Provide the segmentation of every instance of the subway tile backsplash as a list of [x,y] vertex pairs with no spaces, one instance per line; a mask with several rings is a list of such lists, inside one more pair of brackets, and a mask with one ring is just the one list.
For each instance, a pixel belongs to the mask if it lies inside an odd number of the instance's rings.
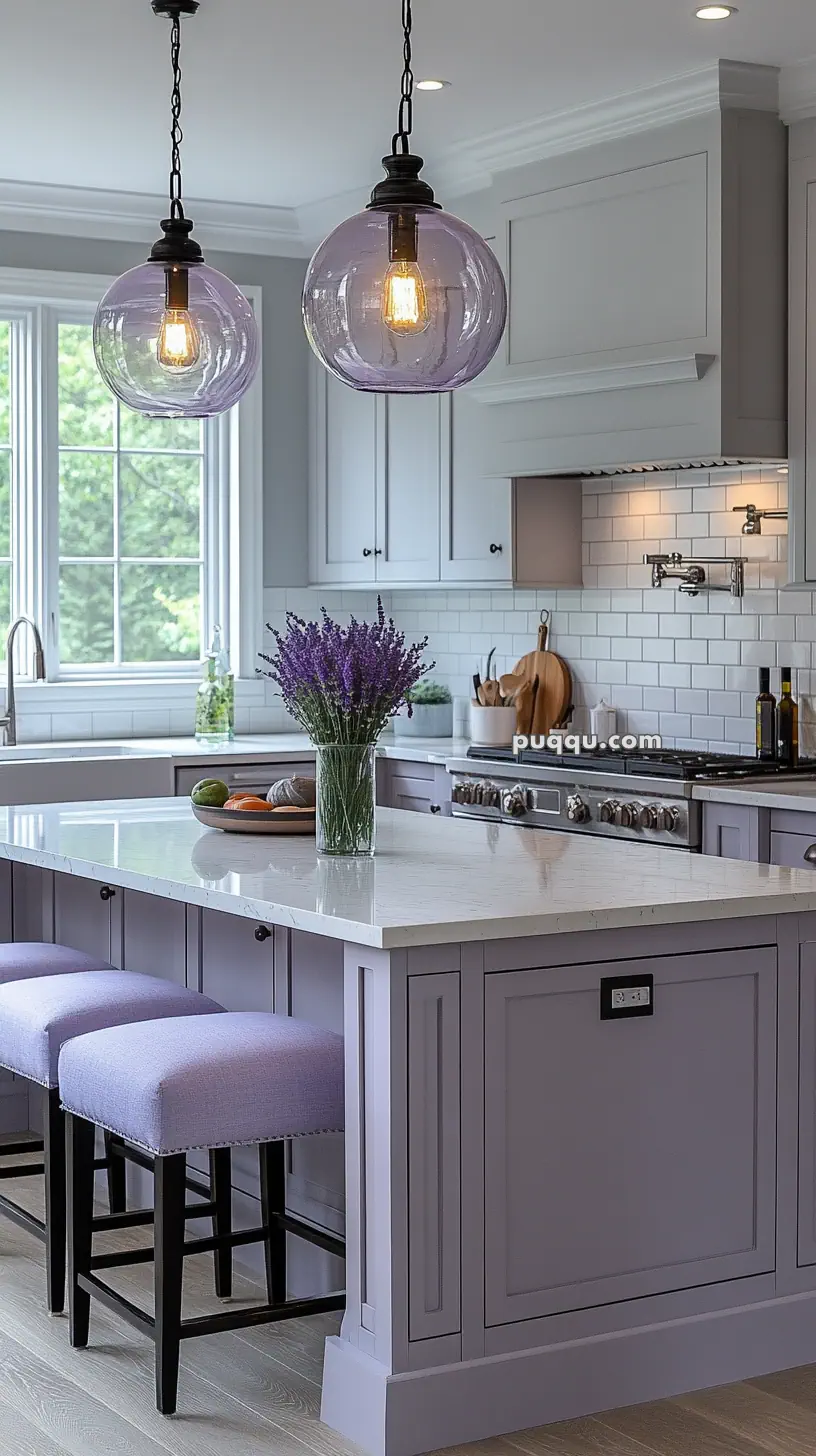
[[[465,728],[473,671],[483,670],[488,651],[497,649],[497,672],[508,671],[535,643],[541,610],[551,613],[550,645],[568,661],[575,681],[575,727],[587,728],[590,707],[602,698],[618,707],[620,731],[661,733],[666,745],[748,753],[754,743],[754,708],[759,666],[793,665],[804,719],[811,717],[809,698],[816,692],[816,603],[811,592],[780,590],[787,578],[787,521],[765,521],[760,537],[742,537],[734,505],[777,507],[787,503],[787,479],[775,470],[690,471],[591,479],[575,486],[583,491],[584,590],[536,591],[422,589],[383,595],[384,605],[410,637],[429,636],[428,659],[436,661],[433,676],[448,683],[456,698],[457,727]],[[91,714],[20,714],[21,740],[190,734],[193,729],[195,687],[191,685],[188,705],[156,710],[95,711]],[[746,592],[742,601],[720,593],[683,597],[672,583],[654,591],[643,553],[674,551],[707,555],[742,555],[746,560]],[[264,622],[282,628],[287,610],[313,617],[321,604],[338,617],[370,615],[376,608],[376,592],[267,589],[264,594]],[[265,686],[265,702],[239,712],[238,732],[284,732],[292,726],[270,683]],[[714,583],[727,581],[727,567],[711,568]]]

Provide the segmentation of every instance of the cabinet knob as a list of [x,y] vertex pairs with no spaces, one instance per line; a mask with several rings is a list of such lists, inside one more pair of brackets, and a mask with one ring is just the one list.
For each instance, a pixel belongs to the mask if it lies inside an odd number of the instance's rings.
[[809,864],[816,867],[816,844],[813,844],[804,852],[803,859]]
[[263,925],[258,925],[255,930],[254,935],[257,942],[262,943],[269,939],[272,934],[271,930],[267,927]]
[[116,890],[106,885],[100,888],[100,898],[106,902],[111,900],[115,896]]
[[441,805],[435,804],[430,804],[430,813],[433,815],[440,815],[442,812]]
[[490,553],[494,555],[502,553],[503,549],[502,544],[491,543],[490,548]]
[[369,548],[364,548],[362,554],[364,558],[369,558],[375,553]]

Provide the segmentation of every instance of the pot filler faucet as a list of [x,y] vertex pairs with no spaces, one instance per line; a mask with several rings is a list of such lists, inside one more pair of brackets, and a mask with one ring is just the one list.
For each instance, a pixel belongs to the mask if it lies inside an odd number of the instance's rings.
[[11,624],[6,641],[6,656],[7,678],[5,715],[0,718],[0,730],[4,735],[4,743],[9,746],[17,745],[13,650],[17,633],[23,625],[30,627],[34,640],[34,680],[44,681],[46,676],[43,644],[40,633],[35,622],[27,616],[20,616]]
[[[678,590],[682,593],[691,596],[712,592],[728,592],[735,597],[742,597],[744,593],[744,562],[743,558],[717,557],[697,557],[685,561],[681,553],[643,556],[644,564],[652,566],[652,586],[659,589],[666,580],[677,580],[679,584]],[[714,564],[730,565],[730,584],[714,585],[707,580],[705,567]]]

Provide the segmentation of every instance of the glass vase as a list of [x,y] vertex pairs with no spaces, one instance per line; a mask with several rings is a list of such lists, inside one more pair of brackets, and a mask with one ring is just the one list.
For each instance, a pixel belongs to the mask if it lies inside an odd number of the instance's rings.
[[318,853],[329,856],[371,856],[374,852],[375,826],[375,744],[316,745],[316,832]]

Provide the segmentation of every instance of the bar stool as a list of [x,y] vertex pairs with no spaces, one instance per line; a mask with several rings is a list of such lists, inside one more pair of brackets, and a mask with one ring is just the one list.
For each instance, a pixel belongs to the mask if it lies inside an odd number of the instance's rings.
[[[0,987],[10,982],[68,973],[112,969],[109,962],[64,945],[38,942],[13,942],[0,945]],[[106,1160],[110,1209],[111,1213],[124,1210],[124,1166],[120,1160],[110,1155],[109,1136],[106,1140]],[[4,1140],[0,1152],[5,1157],[9,1156],[44,1152],[44,1139],[27,1137]],[[42,1171],[42,1165],[6,1165],[0,1168],[0,1179],[11,1179]],[[15,1219],[18,1209],[6,1199],[0,1198],[0,1209]]]
[[[176,1410],[180,1340],[344,1308],[345,1294],[286,1300],[286,1236],[289,1232],[343,1258],[345,1242],[285,1213],[285,1139],[344,1129],[344,1061],[342,1036],[272,1013],[227,1013],[222,1015],[121,1026],[78,1037],[64,1044],[58,1070],[68,1138],[68,1273],[71,1344],[78,1348],[88,1344],[91,1295],[154,1340],[156,1351],[156,1404],[164,1415]],[[105,1126],[155,1157],[154,1251],[155,1316],[148,1316],[105,1284],[96,1271],[144,1261],[146,1252],[95,1256],[92,1251],[93,1147],[95,1125]],[[241,1145],[259,1145],[262,1226],[238,1233],[216,1231],[212,1239],[185,1240],[184,1174],[186,1154],[196,1149],[222,1150]],[[264,1244],[268,1303],[258,1307],[181,1320],[184,1256],[257,1242]]]
[[[45,1218],[44,1222],[8,1199],[0,1199],[0,1211],[45,1242],[48,1310],[55,1315],[64,1309],[66,1224],[65,1201],[65,1132],[57,1081],[59,1049],[72,1036],[125,1022],[152,1020],[165,1016],[181,1018],[224,1011],[209,998],[165,980],[104,966],[70,971],[66,954],[62,973],[48,975],[41,972],[0,985],[0,1066],[44,1088],[42,1164],[3,1169],[2,1178],[30,1177],[34,1171],[45,1175]],[[121,1142],[109,1137],[102,1166],[115,1164],[120,1171],[114,1173],[117,1205],[106,1222],[113,1228],[124,1214],[124,1157],[129,1155]],[[39,1150],[40,1143],[28,1143],[29,1150]]]

